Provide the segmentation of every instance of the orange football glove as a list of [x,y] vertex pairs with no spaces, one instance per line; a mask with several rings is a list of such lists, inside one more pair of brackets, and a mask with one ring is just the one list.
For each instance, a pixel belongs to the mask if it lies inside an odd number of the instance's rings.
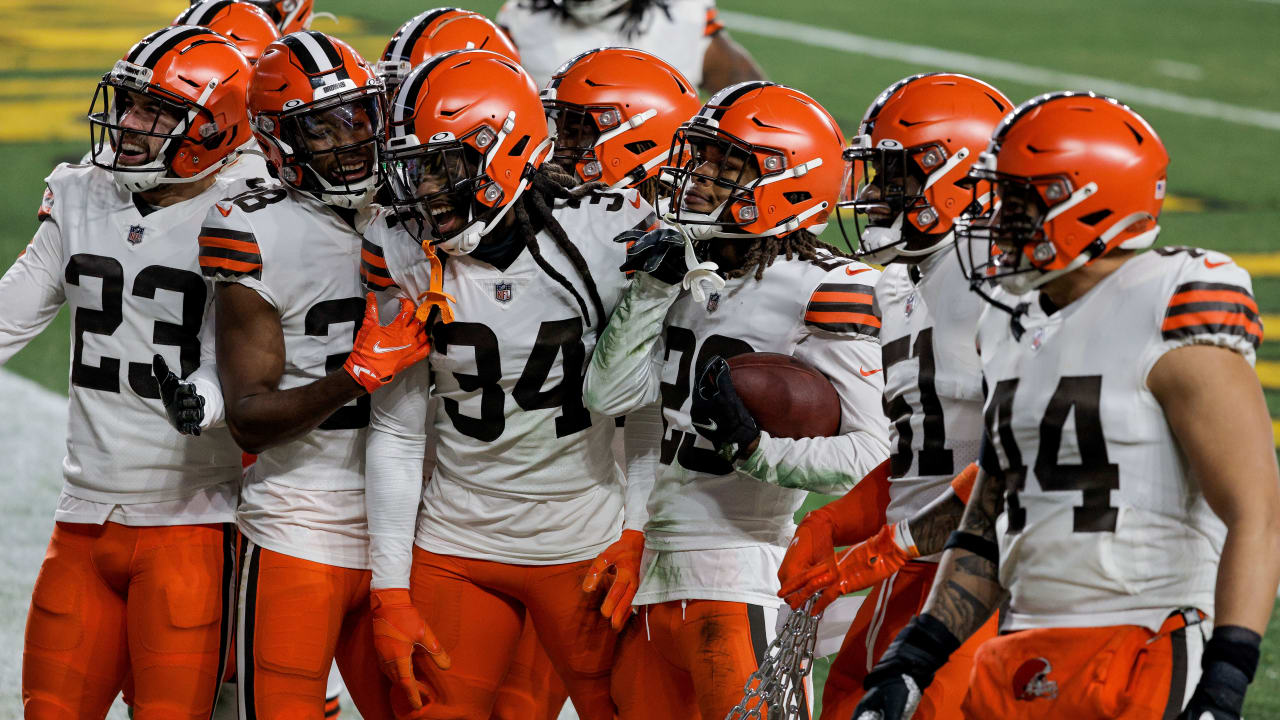
[[400,708],[405,704],[414,711],[422,708],[427,698],[427,688],[414,674],[415,659],[421,661],[421,654],[425,652],[439,669],[446,670],[452,665],[450,658],[411,602],[408,590],[403,588],[372,589],[371,595],[372,625],[374,648],[381,662],[381,670],[394,684],[392,704]]
[[395,374],[426,357],[430,350],[429,334],[425,326],[414,317],[415,307],[409,299],[400,298],[400,313],[386,327],[380,324],[375,294],[367,293],[364,319],[355,339],[352,350],[344,365],[344,370],[370,393],[391,381]]
[[[815,510],[807,514],[799,525],[782,561],[778,574],[781,587],[785,589],[795,586],[806,586],[805,579],[812,577],[829,577],[833,579],[837,576],[837,559],[833,537],[834,528],[828,514]],[[777,594],[784,599],[793,610],[799,610],[809,597],[797,593],[787,594],[781,591]]]
[[870,587],[894,574],[908,562],[920,556],[905,522],[884,526],[876,535],[843,551],[836,563],[835,575],[820,566],[797,578],[788,586],[783,587],[779,594],[785,597],[795,595],[806,599],[816,594],[821,593],[812,610],[814,614],[820,613],[842,595]]
[[603,551],[591,564],[583,581],[582,588],[584,592],[594,592],[606,577],[609,567],[613,569],[608,592],[601,606],[601,614],[611,619],[611,626],[619,632],[631,614],[632,601],[638,589],[640,567],[644,544],[644,534],[636,530],[623,530],[620,538]]

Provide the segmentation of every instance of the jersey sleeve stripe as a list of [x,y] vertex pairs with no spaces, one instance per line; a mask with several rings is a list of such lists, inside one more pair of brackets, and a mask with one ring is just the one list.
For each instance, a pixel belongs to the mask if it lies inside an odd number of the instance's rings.
[[1207,289],[1183,291],[1182,288],[1170,299],[1169,306],[1171,310],[1176,307],[1187,304],[1220,303],[1229,304],[1238,304],[1248,308],[1256,314],[1258,309],[1255,301],[1248,293],[1241,288],[1230,286],[1220,289]]
[[1259,317],[1255,307],[1237,302],[1190,302],[1169,307],[1166,313],[1166,320],[1185,315],[1207,312],[1239,313],[1252,321],[1257,321]]
[[1251,334],[1261,337],[1262,329],[1260,324],[1243,313],[1218,311],[1204,311],[1168,317],[1162,325],[1162,332],[1167,334],[1172,331],[1184,330],[1188,328],[1237,326],[1243,328]]
[[250,276],[257,279],[261,279],[261,264],[250,263],[231,259],[217,258],[206,258],[203,254],[200,258],[200,263],[202,274],[207,277],[218,276]]
[[199,238],[199,262],[202,274],[208,277],[221,276],[237,277],[246,275],[261,279],[262,261],[259,247],[253,233],[217,227],[206,227],[201,230]]
[[856,324],[879,328],[881,324],[880,319],[871,314],[852,312],[826,312],[810,310],[805,315],[806,322],[813,324]]
[[827,303],[858,303],[870,306],[874,300],[873,294],[865,293],[843,292],[830,291],[817,291],[811,297],[810,304],[811,308],[814,304]]
[[362,248],[361,255],[362,264],[385,271],[387,267],[385,259],[379,255],[375,255],[366,248]]
[[[361,247],[362,251],[362,254],[367,253],[380,259],[384,259],[384,253],[382,248],[366,239],[362,239]],[[385,267],[385,260],[383,260],[383,264]]]

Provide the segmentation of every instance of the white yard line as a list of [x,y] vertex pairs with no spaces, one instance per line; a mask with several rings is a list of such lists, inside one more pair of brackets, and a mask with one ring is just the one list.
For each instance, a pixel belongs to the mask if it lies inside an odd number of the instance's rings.
[[988,80],[1006,80],[1053,89],[1090,90],[1114,97],[1139,109],[1157,108],[1193,116],[1225,120],[1237,124],[1280,131],[1280,113],[1199,98],[1113,80],[1065,72],[970,54],[898,42],[784,20],[725,10],[720,10],[720,17],[730,29],[838,51],[965,73]]

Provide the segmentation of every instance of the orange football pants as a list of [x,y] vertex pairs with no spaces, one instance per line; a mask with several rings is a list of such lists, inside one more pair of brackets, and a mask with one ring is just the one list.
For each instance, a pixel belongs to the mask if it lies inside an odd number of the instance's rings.
[[[864,694],[863,680],[891,642],[910,620],[922,610],[939,565],[931,562],[909,562],[894,575],[873,587],[858,612],[831,667],[823,693],[821,720],[848,720]],[[962,717],[960,708],[969,684],[974,654],[982,643],[996,636],[998,618],[994,614],[987,624],[965,642],[939,671],[926,691],[914,716],[918,720],[958,720]]]
[[415,547],[411,587],[412,600],[452,658],[449,671],[435,671],[426,679],[433,700],[422,717],[456,720],[489,720],[499,691],[512,668],[528,616],[554,668],[563,681],[582,720],[613,720],[615,709],[608,693],[616,635],[599,608],[605,592],[584,593],[580,586],[591,561],[539,566],[519,565],[436,554]]
[[391,719],[391,683],[383,674],[373,644],[369,596],[372,571],[339,567],[306,560],[265,549],[246,540],[240,591],[240,614],[236,646],[241,720],[321,720],[325,717],[327,680],[334,658],[358,711],[364,718]]
[[1192,610],[1187,617],[1178,612],[1168,618],[1157,633],[1140,626],[1037,629],[1009,633],[986,643],[977,651],[970,690],[962,705],[966,720],[997,718],[1014,720],[1164,720],[1176,717],[1198,681],[1204,637],[1199,615]]
[[490,720],[556,720],[568,697],[568,693],[538,637],[533,623],[526,612],[525,622],[510,669],[498,692]]
[[100,525],[57,522],[33,591],[26,631],[23,658],[22,695],[26,719],[103,718],[130,676],[133,718],[208,718],[212,712],[232,635],[238,533],[232,524],[135,527],[110,522]]
[[[777,614],[760,606],[737,602],[702,600],[675,601],[643,606],[624,628],[612,681],[613,695],[619,711],[619,720],[722,720],[743,698],[744,688],[751,674],[756,670],[774,634],[772,624]],[[805,707],[803,717],[807,720],[809,711]]]

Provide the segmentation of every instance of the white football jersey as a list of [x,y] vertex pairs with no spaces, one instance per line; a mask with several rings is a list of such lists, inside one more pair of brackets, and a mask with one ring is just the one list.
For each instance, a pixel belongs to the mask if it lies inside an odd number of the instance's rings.
[[700,84],[703,71],[703,59],[712,37],[723,26],[718,22],[714,0],[669,0],[664,8],[650,7],[633,34],[623,28],[625,17],[611,16],[594,25],[585,25],[571,18],[565,18],[553,10],[534,11],[527,0],[507,0],[497,14],[497,24],[507,30],[520,53],[522,66],[529,72],[539,87],[544,87],[561,65],[586,51],[603,47],[628,47],[650,52],[674,66],[691,82]]
[[[584,280],[545,228],[536,235],[541,256],[576,288],[592,316],[586,324],[576,298],[539,266],[527,248],[504,270],[466,255],[444,257],[443,289],[455,298],[453,323],[435,325],[429,360],[436,412],[432,422],[437,461],[431,481],[424,486],[416,543],[430,552],[524,564],[564,563],[593,557],[619,536],[623,510],[623,476],[610,447],[616,426],[612,417],[590,414],[582,401],[582,379],[600,331],[628,283],[620,269],[627,248],[612,240],[623,231],[649,228],[657,222],[653,211],[632,189],[554,203],[554,215],[587,264],[607,314],[598,318]],[[430,264],[418,245],[388,212],[366,229],[366,271],[380,288],[391,282],[416,302],[430,286]],[[382,418],[377,422],[393,425],[413,423],[414,418]]]
[[[881,409],[882,381],[878,335],[880,322],[873,295],[879,273],[863,264],[832,257],[820,264],[779,257],[758,282],[752,275],[728,280],[725,287],[698,304],[688,292],[681,295],[667,313],[658,350],[663,361],[661,391],[664,426],[658,478],[650,498],[646,542],[646,565],[636,601],[640,605],[688,598],[739,601],[774,606],[778,605],[776,572],[795,529],[793,518],[811,488],[841,495],[887,456],[887,433]],[[771,352],[794,356],[811,364],[831,380],[841,399],[840,436],[789,440],[761,435],[760,449],[735,470],[691,425],[692,390],[700,370],[714,354],[726,357],[748,352]],[[774,476],[769,483],[756,478],[765,471]]]
[[[343,366],[364,316],[365,302],[360,270],[361,235],[331,208],[305,194],[273,184],[245,190],[210,207],[200,234],[200,263],[206,275],[218,281],[238,283],[254,290],[279,313],[285,348],[285,366],[279,385],[282,390],[308,385]],[[245,477],[238,517],[242,532],[257,545],[293,556],[342,567],[367,568],[367,532],[363,499],[365,438],[370,414],[370,396],[364,395],[339,409],[307,435],[261,452]],[[356,215],[361,227],[372,211]]]
[[46,179],[47,188],[39,215],[42,221],[30,245],[0,282],[0,364],[8,359],[49,323],[65,301],[72,313],[70,403],[64,495],[95,503],[127,505],[182,500],[216,487],[233,496],[239,475],[239,451],[225,428],[211,430],[198,437],[181,436],[170,427],[151,368],[153,354],[161,354],[173,371],[185,377],[201,364],[201,328],[213,294],[200,272],[196,239],[205,212],[227,189],[222,179],[197,197],[143,214],[130,194],[118,188],[107,171],[95,167],[62,164]]
[[949,245],[915,266],[893,263],[886,267],[875,289],[882,315],[881,344],[885,386],[884,409],[890,423],[891,472],[890,499],[886,520],[891,523],[910,517],[946,491],[953,476],[978,458],[982,433],[982,369],[975,345],[977,322],[987,303],[969,289],[954,245]]
[[1018,298],[1002,295],[1005,302],[1028,302],[1016,334],[1009,315],[992,307],[984,312],[979,327],[979,346],[986,383],[984,470],[1005,475],[1009,486],[1005,511],[998,521],[1001,584],[1012,593],[1008,629],[1136,624],[1156,629],[1173,609],[1192,606],[1213,614],[1215,581],[1226,526],[1210,510],[1158,402],[1146,386],[1148,372],[1167,351],[1192,344],[1213,344],[1237,351],[1253,363],[1262,332],[1247,273],[1221,253],[1185,248],[1159,248],[1131,259],[1079,299],[1056,311],[1037,292]]

